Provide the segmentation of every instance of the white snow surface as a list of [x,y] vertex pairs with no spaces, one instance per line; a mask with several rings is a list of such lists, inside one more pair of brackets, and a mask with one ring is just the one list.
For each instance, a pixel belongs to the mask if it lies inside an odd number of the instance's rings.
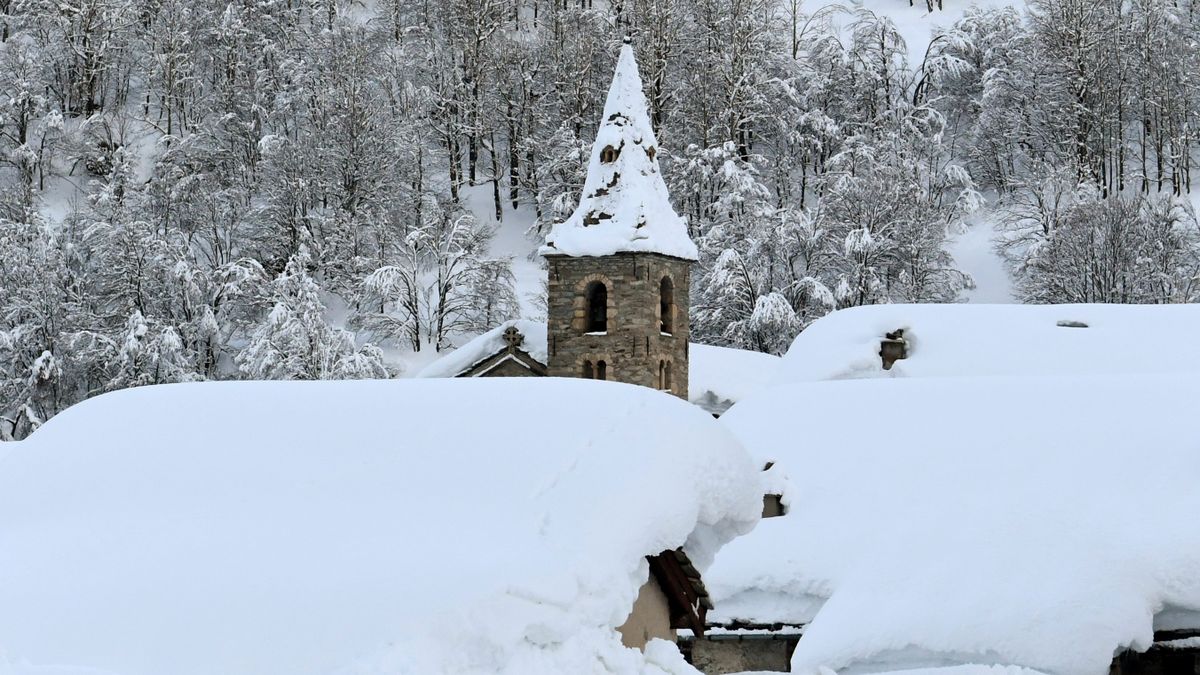
[[[951,666],[894,671],[887,673],[881,673],[878,675],[1046,675],[1035,671],[1014,666],[1003,666],[968,664],[967,665]],[[773,671],[740,672],[732,675],[776,675]]]
[[730,405],[767,386],[776,376],[782,362],[780,357],[753,351],[691,343],[689,347],[689,399],[705,408],[715,405],[722,411]]
[[522,342],[518,348],[524,351],[540,363],[545,364],[548,358],[547,331],[545,323],[521,319],[505,322],[469,341],[460,347],[430,363],[414,376],[420,378],[437,378],[454,377],[508,347],[504,339],[504,332],[510,327],[516,327],[523,337]]
[[[776,383],[858,378],[874,378],[1199,372],[1200,361],[1192,356],[1194,336],[1200,334],[1200,305],[1038,305],[898,304],[851,308],[834,312],[813,323],[796,338],[782,362]],[[885,372],[879,354],[882,337],[903,328],[910,355]],[[1060,327],[1059,322],[1085,323],[1087,327]]]
[[[688,260],[698,260],[698,249],[688,234],[686,224],[673,209],[657,160],[658,144],[647,114],[648,108],[632,47],[627,44],[622,46],[593,148],[579,206],[569,218],[553,227],[540,251],[541,255],[602,256],[625,252],[651,252]],[[601,153],[608,146],[619,152],[614,162],[601,162]],[[599,218],[599,223],[589,225],[584,222],[588,216]]]
[[947,249],[954,258],[956,267],[970,275],[974,283],[974,287],[965,291],[963,295],[968,303],[1011,303],[1015,301],[1013,282],[1004,261],[996,250],[993,242],[997,236],[995,215],[988,217],[988,211],[973,218],[965,231],[957,234],[947,242]]
[[1155,614],[1194,615],[1200,607],[1200,532],[1194,516],[1200,509],[1200,437],[1193,422],[1200,384],[1195,376],[1157,376],[937,378],[797,383],[762,391],[736,405],[721,419],[751,452],[786,472],[784,500],[789,514],[763,521],[754,532],[725,548],[705,577],[720,615],[758,622],[809,621],[792,661],[793,673],[815,673],[822,667],[850,674],[959,664],[1014,665],[1062,675],[1105,675],[1114,654],[1127,647],[1143,651],[1152,644]]
[[0,674],[107,672],[112,675],[303,675],[311,673],[693,673],[670,643],[653,644],[646,654],[621,647],[614,627],[623,622],[649,570],[643,556],[682,546],[703,570],[719,546],[753,526],[761,509],[759,469],[723,427],[696,407],[649,389],[576,379],[501,379],[187,384],[140,388],[99,396],[61,413],[27,440],[0,449]]

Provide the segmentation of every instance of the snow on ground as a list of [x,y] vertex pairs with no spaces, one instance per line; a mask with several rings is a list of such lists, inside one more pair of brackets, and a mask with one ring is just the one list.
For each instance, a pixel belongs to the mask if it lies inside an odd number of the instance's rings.
[[[1200,362],[1192,356],[1194,336],[1200,334],[1200,305],[925,305],[881,305],[840,310],[816,321],[796,338],[781,365],[778,382],[791,382],[872,377],[944,377],[955,376],[1194,372],[1200,370]],[[884,372],[879,354],[881,337],[902,328],[910,355]],[[1074,322],[1088,327],[1062,326],[1059,322]]]
[[995,222],[985,215],[971,219],[967,230],[950,239],[947,247],[954,259],[958,269],[969,274],[975,282],[975,288],[966,291],[964,295],[967,302],[976,303],[1011,303],[1015,301],[1012,280],[1000,255],[996,252],[993,242],[996,236]]
[[1024,0],[940,0],[942,8],[938,10],[938,0],[933,0],[934,10],[929,10],[926,0],[868,0],[807,0],[802,8],[811,15],[820,12],[829,13],[835,26],[846,28],[853,20],[853,14],[834,12],[837,6],[851,10],[866,9],[880,16],[885,16],[892,20],[908,48],[910,67],[915,69],[921,65],[932,37],[937,31],[951,26],[974,7],[993,8],[1013,7],[1023,10],[1028,3]]
[[687,668],[672,645],[652,645],[648,655],[621,647],[614,627],[623,622],[648,571],[644,556],[683,545],[699,568],[707,568],[717,547],[754,525],[761,508],[760,472],[729,434],[705,412],[656,391],[620,384],[546,378],[419,381],[211,383],[138,388],[93,398],[57,416],[26,441],[6,445],[0,457],[0,660],[3,675],[99,670],[118,675],[303,675],[311,673],[683,673]]
[[[521,317],[536,318],[545,314],[540,302],[546,275],[540,256],[533,255],[538,245],[538,238],[528,232],[535,221],[534,209],[527,205],[512,210],[510,201],[502,201],[502,220],[497,222],[491,182],[478,185],[463,187],[461,193],[466,207],[481,222],[495,226],[496,231],[490,252],[492,256],[511,259],[517,294],[521,307]],[[501,185],[502,196],[507,196],[507,186],[503,181]]]
[[792,659],[793,672],[814,673],[821,666],[850,673],[971,663],[1017,665],[1062,675],[1104,675],[1114,654],[1126,647],[1145,650],[1152,642],[1155,615],[1167,609],[1200,625],[1200,530],[1193,521],[1200,508],[1200,442],[1194,422],[1200,384],[1195,377],[1156,374],[1094,377],[899,379],[798,383],[761,391],[736,405],[722,420],[760,461],[771,460],[786,472],[788,515],[763,521],[754,532],[725,548],[705,577],[720,614],[762,623],[811,619]]

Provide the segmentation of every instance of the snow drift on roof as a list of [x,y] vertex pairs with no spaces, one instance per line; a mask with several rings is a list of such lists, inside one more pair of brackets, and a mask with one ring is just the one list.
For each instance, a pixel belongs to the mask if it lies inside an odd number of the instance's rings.
[[[840,310],[816,321],[795,339],[780,368],[780,383],[868,377],[935,377],[989,375],[1031,375],[1125,373],[1200,372],[1200,360],[1192,357],[1194,337],[1200,334],[1200,306],[1196,305],[878,305]],[[884,372],[879,354],[881,337],[902,328],[909,352],[908,358],[896,362],[892,369]]]
[[436,378],[455,377],[474,366],[507,348],[507,344],[504,339],[504,333],[510,327],[516,327],[523,337],[523,341],[518,348],[540,363],[546,364],[548,357],[546,323],[519,319],[505,322],[473,339],[460,347],[430,363],[414,376],[420,378]]
[[649,570],[643,556],[683,545],[698,567],[706,568],[716,548],[753,525],[761,507],[758,469],[718,422],[694,407],[656,391],[620,384],[574,380],[497,379],[427,381],[219,383],[140,388],[102,396],[71,408],[0,456],[0,650],[14,661],[96,668],[121,675],[296,675],[337,672],[470,673],[654,672],[687,667],[655,650],[647,657],[621,647],[616,634]]
[[[1036,671],[1013,666],[996,666],[988,665],[969,664],[963,665],[892,671],[877,675],[1045,675]],[[732,675],[771,675],[770,671],[740,672]]]
[[624,252],[650,252],[691,260],[698,259],[697,248],[688,235],[686,224],[673,210],[657,159],[658,146],[647,112],[647,105],[632,48],[627,44],[622,47],[593,148],[579,206],[568,219],[554,226],[540,251],[542,255],[601,256]]
[[782,360],[778,357],[760,352],[690,343],[689,348],[689,399],[710,412],[721,413],[734,403],[765,387],[770,380],[775,377]]
[[1194,422],[1200,384],[1195,377],[1158,376],[1089,378],[993,378],[865,380],[794,384],[767,390],[737,404],[722,420],[750,450],[787,472],[787,516],[765,520],[755,531],[725,548],[705,579],[720,614],[757,622],[811,620],[794,654],[793,670],[808,673],[820,666],[864,671],[956,663],[1014,664],[1063,675],[1103,675],[1121,648],[1145,649],[1152,643],[1154,615],[1167,607],[1200,610],[1200,489],[1200,439]]

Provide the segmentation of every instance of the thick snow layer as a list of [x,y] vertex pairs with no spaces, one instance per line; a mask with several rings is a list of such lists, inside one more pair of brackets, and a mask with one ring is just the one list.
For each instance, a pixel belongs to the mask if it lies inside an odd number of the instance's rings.
[[[1194,336],[1200,335],[1200,305],[927,305],[880,305],[839,310],[816,321],[795,339],[779,370],[778,382],[880,377],[938,377],[961,376],[1200,372],[1200,360],[1192,356]],[[882,337],[903,328],[910,355],[884,372],[879,354]]]
[[[895,671],[881,673],[877,675],[1045,675],[1036,671],[1014,666],[986,665],[959,665],[953,666],[937,667]],[[732,675],[778,675],[767,671],[737,673]]]
[[879,675],[1044,675],[1040,672],[1015,666],[967,664],[969,665],[962,665],[902,670],[894,671]]
[[523,337],[522,342],[518,348],[526,352],[539,363],[546,364],[548,356],[546,324],[522,319],[505,322],[497,327],[471,340],[462,346],[430,363],[415,375],[420,378],[435,378],[454,377],[503,350],[508,346],[504,338],[505,331],[510,327],[516,327]]
[[[632,48],[624,44],[621,51],[593,148],[579,206],[568,219],[554,226],[540,251],[542,255],[603,256],[623,252],[652,252],[689,260],[698,259],[697,247],[689,237],[686,225],[672,207],[657,159],[658,145],[647,114],[648,108]],[[602,155],[608,149],[615,151],[616,157],[605,162]]]
[[760,471],[721,424],[693,406],[654,391],[621,384],[577,380],[499,379],[190,384],[134,389],[97,397],[60,414],[24,442],[7,445],[0,456],[0,653],[24,675],[48,665],[98,669],[119,675],[302,675],[310,673],[532,673],[687,672],[684,662],[658,646],[643,655],[620,646],[614,627],[623,622],[649,570],[643,556],[682,546],[703,570],[719,546],[754,525],[761,507]]
[[766,520],[752,533],[725,548],[705,579],[721,614],[757,622],[810,620],[793,658],[794,672],[811,673],[820,667],[861,672],[971,663],[1017,665],[1062,675],[1104,675],[1114,654],[1124,648],[1145,649],[1152,644],[1155,614],[1168,610],[1178,617],[1200,609],[1200,489],[1200,440],[1195,427],[1195,401],[1200,399],[1200,383],[1195,376],[1144,376],[861,380],[783,385],[741,401],[722,420],[754,454],[786,471],[786,516]]
[[783,360],[776,356],[753,351],[691,343],[689,347],[689,386],[698,392],[711,392],[720,398],[736,402],[767,385]]
[[721,413],[734,403],[765,387],[776,375],[781,363],[780,357],[759,352],[691,343],[689,347],[689,400],[712,412]]

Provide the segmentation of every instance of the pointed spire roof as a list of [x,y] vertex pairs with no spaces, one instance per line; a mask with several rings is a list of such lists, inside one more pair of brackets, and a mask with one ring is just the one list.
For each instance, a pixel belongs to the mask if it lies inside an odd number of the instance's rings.
[[698,251],[688,234],[686,225],[673,209],[657,160],[658,145],[647,112],[647,105],[632,48],[626,43],[622,48],[592,151],[587,176],[579,205],[569,218],[553,227],[540,251],[542,255],[601,256],[624,252],[652,252],[689,260],[697,260]]

